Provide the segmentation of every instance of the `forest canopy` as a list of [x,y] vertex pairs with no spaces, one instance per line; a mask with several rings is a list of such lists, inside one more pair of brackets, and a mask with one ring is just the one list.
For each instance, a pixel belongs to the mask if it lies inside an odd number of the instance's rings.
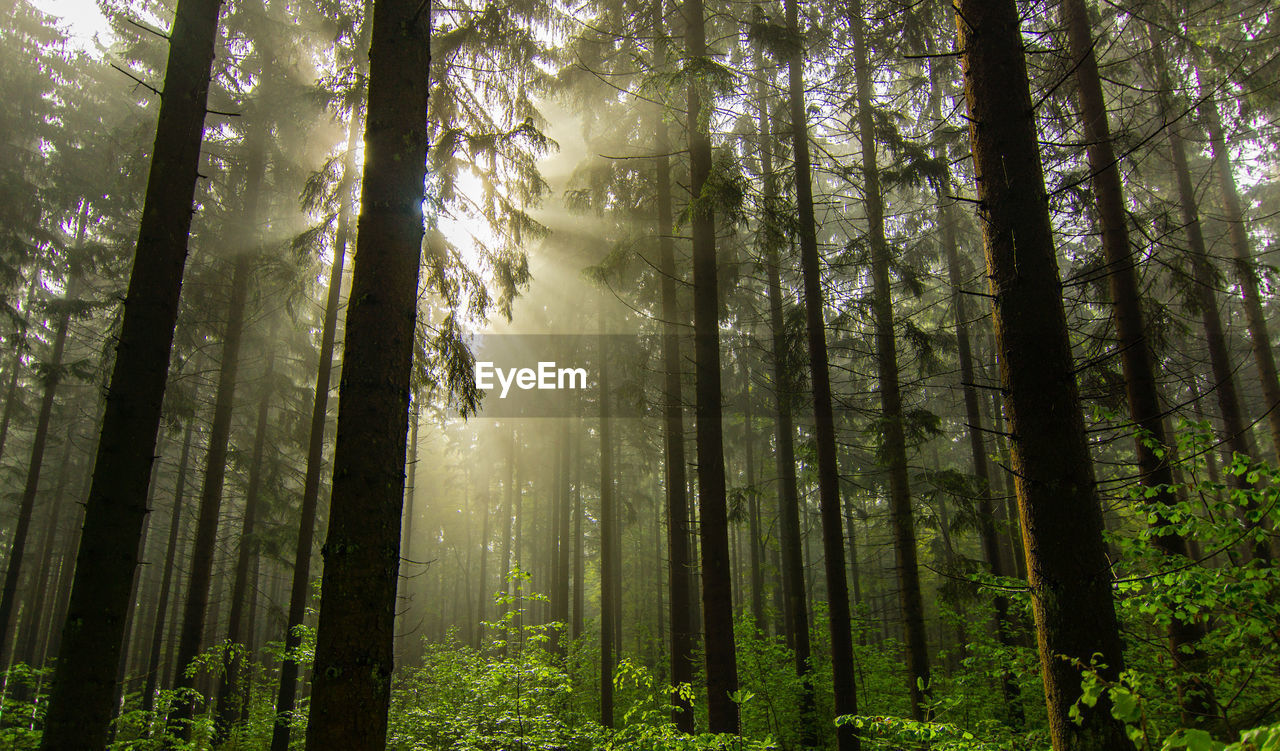
[[1280,12],[1257,0],[810,0],[8,0],[0,27],[0,413],[0,748],[54,751],[179,749],[396,751],[793,750],[1257,751],[1280,748],[1280,385],[1275,356],[1280,340]]

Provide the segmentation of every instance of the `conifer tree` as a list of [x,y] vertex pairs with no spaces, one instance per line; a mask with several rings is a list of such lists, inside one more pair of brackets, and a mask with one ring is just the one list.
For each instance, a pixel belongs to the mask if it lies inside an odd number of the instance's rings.
[[144,207],[98,447],[95,473],[87,502],[71,597],[41,745],[46,751],[103,747],[111,714],[122,633],[146,509],[145,504],[186,255],[221,0],[180,0],[169,37],[170,50]]

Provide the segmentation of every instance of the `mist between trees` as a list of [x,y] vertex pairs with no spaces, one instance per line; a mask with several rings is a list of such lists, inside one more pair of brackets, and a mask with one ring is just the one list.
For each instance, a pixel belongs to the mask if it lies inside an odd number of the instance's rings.
[[1278,13],[1265,2],[946,1],[508,0],[99,0],[98,6],[11,0],[0,27],[0,466],[1,749],[481,750],[866,749],[1117,751],[1270,749],[1280,742],[1280,586],[1275,561],[1280,495],[1280,383],[1275,365],[1280,201]]

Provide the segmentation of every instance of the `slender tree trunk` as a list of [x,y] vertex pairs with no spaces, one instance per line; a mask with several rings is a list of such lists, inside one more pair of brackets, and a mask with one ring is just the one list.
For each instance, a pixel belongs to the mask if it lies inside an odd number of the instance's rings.
[[846,497],[844,505],[844,512],[849,560],[849,575],[852,588],[852,601],[851,616],[854,629],[860,633],[866,634],[864,629],[857,624],[861,620],[857,615],[857,608],[863,603],[863,597],[860,568],[858,562],[853,506],[852,499]]
[[[64,309],[58,316],[49,357],[47,374],[43,378],[43,387],[22,496],[19,501],[18,514],[12,537],[9,543],[9,557],[0,598],[0,667],[7,669],[16,631],[14,612],[17,602],[22,560],[25,554],[25,545],[34,509],[57,389],[62,377],[62,364],[70,320],[70,309]],[[75,226],[74,247],[78,249],[83,245],[87,227],[88,203],[82,200]],[[15,358],[11,383],[11,391],[0,431],[0,457],[3,453],[3,444],[9,424],[9,411],[21,359]],[[66,294],[63,304],[70,304],[78,293],[80,285],[80,270],[74,265],[68,268]],[[28,321],[34,289],[37,285],[33,282],[27,305]]]
[[309,749],[342,748],[351,751],[379,751],[385,746],[393,659],[393,636],[414,330],[423,227],[422,200],[426,169],[430,8],[418,0],[374,0],[365,160],[352,290],[348,309],[329,527],[323,553],[325,560],[307,743]]
[[[1109,271],[1108,278],[1131,418],[1140,430],[1134,441],[1143,485],[1155,493],[1153,501],[1174,508],[1177,503],[1171,466],[1167,459],[1169,443],[1156,383],[1154,357],[1146,337],[1135,263],[1131,252],[1124,199],[1095,53],[1088,8],[1082,0],[1064,0],[1060,10],[1065,17],[1071,54],[1074,60],[1087,153],[1102,232],[1102,246]],[[1174,617],[1168,628],[1169,646],[1175,665],[1184,672],[1202,660],[1198,645],[1205,633],[1203,624]],[[1187,717],[1213,714],[1213,702],[1202,682],[1196,688],[1180,688],[1183,712]],[[1177,533],[1163,533],[1154,538],[1155,545],[1167,555],[1187,558],[1187,542]],[[1270,556],[1262,544],[1264,560]]]
[[570,581],[570,537],[569,532],[571,501],[569,480],[571,459],[569,422],[566,418],[562,423],[557,445],[559,456],[555,504],[556,514],[555,580],[553,589],[555,593],[554,610],[550,619],[562,625],[554,633],[554,650],[563,657],[568,636]]
[[[21,328],[14,333],[12,341],[6,343],[11,344],[12,354],[7,371],[8,377],[3,410],[0,414],[0,459],[3,458],[15,404],[19,403],[20,395],[18,390],[19,378],[23,370],[22,357],[25,347],[25,331]],[[29,323],[35,297],[36,290],[40,288],[37,277],[33,274],[28,284],[23,308],[24,322]],[[82,216],[87,208],[87,204],[82,203],[81,208]]]
[[[693,250],[693,298],[695,346],[696,436],[700,517],[699,521],[705,658],[708,693],[709,730],[714,733],[738,733],[739,725],[738,707],[731,697],[738,689],[727,522],[725,476],[721,414],[721,382],[715,222],[711,197],[705,194],[712,167],[711,143],[708,128],[710,103],[704,103],[699,79],[694,75],[688,85],[688,110]],[[704,64],[707,53],[702,0],[689,0],[684,3],[687,52],[686,67]]]
[[481,540],[478,550],[480,556],[476,616],[476,628],[473,644],[474,648],[479,649],[483,643],[484,634],[483,623],[485,619],[486,603],[493,593],[488,587],[488,579],[487,564],[489,556],[488,549],[490,542],[490,518],[489,483],[486,479],[484,490],[480,495],[482,522]]
[[[75,569],[72,560],[80,544],[80,536],[85,516],[82,504],[76,504],[79,511],[75,513],[60,554],[52,610],[51,626],[64,623],[70,606],[71,594]],[[42,665],[50,657],[59,655],[63,629],[51,628],[42,637],[42,645],[40,651]],[[75,497],[83,498],[88,496],[95,469],[93,464],[85,462],[83,480]],[[91,431],[97,430],[101,423],[106,407],[106,398],[99,398],[96,405],[97,413],[89,423]]]
[[[1246,229],[1240,197],[1226,140],[1221,115],[1215,99],[1201,79],[1202,100],[1199,109],[1201,121],[1209,136],[1214,168],[1220,185],[1225,216],[1237,280],[1240,286],[1246,319],[1259,379],[1274,452],[1280,463],[1280,384],[1266,316],[1263,308],[1252,245]],[[1203,78],[1197,68],[1197,79]]]
[[475,644],[475,634],[479,621],[471,619],[474,612],[472,605],[472,584],[471,573],[473,569],[473,554],[476,550],[473,534],[475,520],[474,507],[476,500],[473,495],[475,485],[469,467],[465,475],[465,486],[466,502],[464,513],[466,519],[465,562],[463,566],[461,586],[465,586],[462,616],[465,642],[469,644]]
[[[685,459],[681,352],[678,326],[683,319],[677,295],[678,272],[675,265],[670,166],[670,139],[665,120],[658,116],[655,126],[657,221],[663,328],[662,352],[664,376],[664,475],[667,522],[669,612],[671,637],[671,685],[693,684],[697,658],[693,650],[695,626],[689,608],[685,607],[691,596],[687,482]],[[673,692],[673,720],[682,732],[694,732],[694,714],[691,704]],[[656,0],[654,4],[655,35],[664,40],[664,2]]]
[[1012,460],[1024,536],[1051,738],[1055,751],[1114,751],[1133,748],[1120,722],[1112,718],[1106,696],[1094,708],[1083,708],[1080,725],[1068,715],[1081,694],[1081,670],[1074,660],[1088,664],[1099,654],[1104,678],[1115,681],[1125,666],[1111,592],[1110,568],[1102,538],[1103,524],[1084,427],[1065,318],[1016,5],[1015,0],[959,0],[956,11],[972,146],[1003,386],[1013,442]]
[[[1007,424],[1000,406],[1000,399],[997,391],[992,390],[988,404],[990,417],[996,430],[994,438],[996,462],[1000,467],[996,474],[1000,480],[999,487],[1004,499],[1004,509],[1007,522],[1006,537],[1010,566],[1013,576],[1026,581],[1027,575],[1020,517],[1017,506],[1017,497],[1009,469],[1012,463],[1005,430]],[[993,352],[998,348],[993,333],[988,337]],[[991,378],[998,381],[999,371],[998,366]]]
[[145,509],[145,498],[152,463],[187,248],[209,82],[221,0],[180,0],[169,37],[170,50],[139,234],[99,443],[92,487],[88,495],[74,582],[40,748],[48,751],[103,747],[111,717],[115,675]]
[[[777,204],[777,179],[773,164],[772,120],[769,116],[767,90],[763,80],[757,84],[756,100],[760,157],[762,166],[766,228],[760,241],[764,249],[770,317],[772,375],[775,411],[775,468],[777,476],[782,608],[786,642],[793,652],[795,669],[801,683],[802,742],[807,746],[817,745],[815,705],[811,675],[811,650],[808,611],[805,598],[805,565],[800,529],[791,385],[793,378],[787,371],[785,331],[783,311],[779,250],[784,240],[782,236],[783,208]],[[763,56],[756,50],[757,67],[763,70]]]
[[[254,257],[245,253],[234,261],[227,324],[224,334],[214,412],[197,520],[196,536],[193,548],[177,656],[177,689],[195,688],[195,678],[187,674],[187,669],[202,649],[208,610],[210,588],[213,578],[219,521],[239,363],[239,352],[243,337],[244,316]],[[189,732],[189,721],[197,710],[194,701],[178,701],[170,717],[176,724],[173,732],[185,738]],[[256,174],[261,179],[261,168],[252,168],[251,177]],[[216,627],[216,618],[209,618],[210,625]]]
[[606,349],[607,337],[604,333],[604,312],[602,301],[599,319],[600,327],[598,358],[600,363],[599,389],[600,481],[600,521],[599,528],[601,561],[600,568],[600,723],[606,727],[614,727],[613,676],[616,665],[615,646],[616,631],[614,603],[618,593],[615,589],[614,554],[616,516],[612,459],[612,424],[610,411],[609,354]]
[[[1155,26],[1147,26],[1153,49],[1152,55],[1160,98],[1161,115],[1165,123],[1177,184],[1179,207],[1195,284],[1195,299],[1205,331],[1215,392],[1224,426],[1224,439],[1232,452],[1253,456],[1255,450],[1250,433],[1243,420],[1238,391],[1221,318],[1217,292],[1218,276],[1209,257],[1201,225],[1194,184],[1188,164],[1185,141],[1169,100],[1173,89]],[[1232,475],[1231,479],[1241,488],[1245,487],[1244,478]]]
[[246,680],[243,668],[251,658],[251,631],[243,627],[244,611],[251,594],[250,566],[259,556],[255,527],[259,513],[264,452],[269,425],[268,421],[273,394],[274,366],[274,349],[268,355],[261,393],[257,407],[255,434],[250,461],[248,481],[241,527],[238,537],[238,546],[227,628],[227,641],[230,645],[246,647],[246,654],[237,656],[228,651],[224,663],[224,669],[218,680],[216,733],[220,741],[227,738],[233,725],[241,719],[245,707],[237,701],[239,684]]
[[753,621],[757,630],[762,634],[767,632],[764,614],[764,591],[763,574],[761,566],[761,526],[759,497],[756,491],[756,478],[754,448],[753,401],[751,390],[751,373],[748,368],[745,375],[744,444],[745,472],[748,496],[749,560],[749,568],[751,584],[751,609]]
[[164,567],[155,611],[156,613],[146,670],[146,681],[142,702],[144,713],[153,710],[155,696],[161,677],[161,655],[177,557],[176,553],[181,529],[182,509],[189,463],[194,417],[189,417],[184,431],[183,447],[180,455],[174,493]]
[[[0,412],[0,460],[4,455],[4,451],[7,444],[7,438],[12,418],[13,408],[18,398],[18,388],[19,376],[23,368],[21,360],[22,348],[15,345],[8,369],[8,385],[6,386],[3,412]],[[30,310],[30,302],[25,309]]]
[[[948,171],[939,189],[937,212],[940,237],[948,268],[948,276],[952,291],[952,310],[956,324],[956,339],[968,439],[974,475],[978,483],[978,527],[983,553],[991,573],[999,578],[1006,575],[991,491],[992,484],[983,434],[984,427],[969,332],[970,313],[966,298],[965,281],[956,235],[956,219],[954,201],[948,197],[955,190]],[[1001,682],[1005,706],[1011,726],[1021,727],[1025,719],[1017,680],[1011,671],[1005,671]],[[992,598],[997,636],[1002,646],[1014,646],[1008,599],[997,589]],[[935,91],[930,104],[934,119],[940,121],[944,83],[936,65],[930,68]],[[936,157],[946,159],[945,149],[939,147]]]
[[[401,564],[416,565],[412,547],[414,531],[413,524],[415,509],[416,466],[418,461],[419,407],[417,401],[411,398],[411,411],[408,456],[405,485],[405,498],[401,529]],[[414,609],[412,603],[411,578],[401,576],[397,583],[397,597],[400,611],[400,636],[402,640],[411,639],[415,642],[420,642],[423,635],[409,627]],[[412,643],[400,645],[400,664],[404,665],[416,659],[417,651]]]
[[[574,465],[575,477],[573,491],[574,543],[573,596],[573,621],[571,633],[574,640],[579,639],[584,631],[584,600],[585,596],[584,585],[584,540],[583,519],[584,513],[581,489],[581,461]],[[577,455],[581,456],[580,446]],[[576,438],[573,445],[577,445]]]
[[[26,555],[26,540],[31,523],[48,441],[51,420],[57,389],[62,376],[62,364],[70,319],[70,310],[63,310],[55,325],[47,373],[43,380],[43,388],[23,491],[19,503],[17,519],[9,548],[9,554],[0,601],[0,665],[7,668],[16,632],[14,610],[17,603],[22,560]],[[79,293],[79,271],[74,269],[69,272],[65,302],[69,303]],[[75,243],[78,248],[83,242],[87,210],[82,210],[77,226]]]
[[520,634],[524,623],[524,615],[528,604],[524,597],[528,592],[528,583],[522,577],[529,572],[529,560],[522,560],[522,533],[524,522],[523,506],[525,483],[523,476],[524,467],[521,461],[521,452],[525,447],[522,435],[520,440],[513,445],[512,524],[512,558],[508,573],[516,569],[521,570],[522,578],[511,582],[510,589],[512,595],[521,595],[513,604],[513,614],[512,625]]
[[[503,486],[504,500],[502,508],[502,538],[503,544],[501,562],[498,572],[500,577],[499,590],[504,597],[500,615],[505,617],[510,611],[510,605],[505,598],[510,592],[510,576],[512,564],[513,522],[516,488],[516,460],[517,432],[512,428],[507,459],[507,476]],[[505,639],[503,649],[505,655]]]
[[53,568],[54,549],[65,492],[66,481],[70,473],[70,461],[72,442],[69,438],[64,440],[57,485],[51,497],[51,504],[42,533],[39,557],[40,568],[32,584],[32,600],[28,614],[24,617],[19,645],[15,654],[15,662],[20,661],[37,668],[42,665],[37,645],[41,631],[47,624],[42,622],[48,598],[50,574]]
[[[355,155],[364,125],[357,113],[349,125],[342,181],[338,190],[340,205],[334,257],[330,274],[319,352],[319,359],[309,433],[305,475],[300,505],[298,534],[292,571],[286,630],[284,637],[285,655],[281,665],[271,746],[271,751],[289,751],[292,718],[296,699],[298,663],[291,657],[301,645],[301,630],[311,590],[311,567],[322,470],[324,465],[324,440],[327,421],[338,313],[340,307],[345,259],[350,241],[351,194],[355,183]],[[369,1],[365,5],[365,28],[369,27]]]
[[918,569],[914,521],[907,470],[906,449],[898,369],[889,269],[891,252],[885,237],[884,214],[873,125],[871,73],[860,0],[851,0],[849,17],[853,37],[864,192],[871,250],[874,313],[880,399],[883,425],[882,446],[884,460],[887,464],[891,515],[897,561],[896,568],[906,643],[906,661],[913,718],[924,720],[928,713],[930,670]]

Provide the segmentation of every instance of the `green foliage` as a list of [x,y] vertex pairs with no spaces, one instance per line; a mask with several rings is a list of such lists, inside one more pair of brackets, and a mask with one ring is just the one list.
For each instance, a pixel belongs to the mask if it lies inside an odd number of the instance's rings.
[[836,718],[836,725],[852,724],[870,748],[901,749],[928,749],[932,751],[1002,751],[1010,746],[983,741],[972,733],[950,724],[922,722],[896,717],[872,716],[842,716]]

